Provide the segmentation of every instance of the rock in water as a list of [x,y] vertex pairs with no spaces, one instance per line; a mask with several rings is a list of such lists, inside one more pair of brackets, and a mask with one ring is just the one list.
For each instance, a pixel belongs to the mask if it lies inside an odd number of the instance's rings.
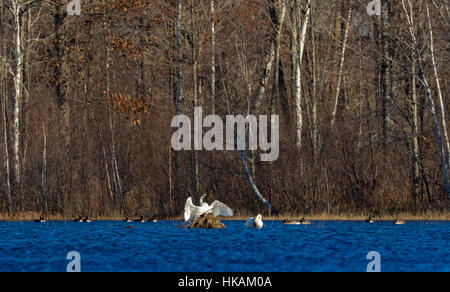
[[204,214],[198,219],[192,223],[187,227],[190,229],[225,229],[226,227],[220,220],[217,216],[216,218],[213,214]]

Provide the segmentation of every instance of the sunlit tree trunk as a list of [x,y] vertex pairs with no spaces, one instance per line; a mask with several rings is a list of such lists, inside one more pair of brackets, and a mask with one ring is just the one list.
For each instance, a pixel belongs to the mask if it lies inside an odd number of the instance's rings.
[[[318,70],[318,63],[316,57],[316,49],[315,34],[313,30],[311,30],[312,61],[312,79],[313,77],[312,86],[313,86],[312,93],[312,139],[311,137],[314,155],[314,161],[316,160],[316,156],[318,152],[317,149],[319,136],[318,121],[318,94],[317,96],[318,88],[317,76]],[[311,19],[312,17],[312,11],[311,13]]]
[[[116,147],[114,125],[114,114],[108,104],[109,127],[111,138],[111,161],[116,192],[118,193],[120,202],[122,203],[124,199],[122,185],[118,165],[116,151]],[[111,58],[110,53],[109,42],[108,38],[110,38],[111,34],[107,23],[105,19],[103,21],[105,37],[105,59],[106,57],[105,63],[106,85],[106,95],[109,99],[110,93],[110,64]]]
[[[193,113],[198,104],[198,68],[197,47],[196,40],[197,42],[196,31],[196,23],[194,17],[196,15],[194,5],[194,1],[191,0],[191,33],[192,37],[191,42],[192,55],[193,69],[193,83],[192,87],[193,93]],[[199,181],[198,177],[199,173],[198,152],[195,148],[192,152],[192,158],[191,156],[192,162],[191,168],[192,174],[192,191],[194,196],[197,196],[199,191]]]
[[281,41],[283,25],[285,20],[286,12],[286,5],[284,1],[280,1],[280,6],[277,10],[278,10],[279,17],[273,17],[279,22],[275,25],[277,26],[275,37],[275,47],[274,70],[274,75],[272,91],[272,95],[270,103],[269,113],[274,115],[276,110],[275,105],[278,96],[279,90],[280,64],[280,59]]
[[47,196],[48,198],[47,191],[47,139],[45,126],[44,124],[42,125],[43,131],[43,147],[42,164],[43,162],[42,171],[42,188],[44,204],[44,208],[45,214],[48,214],[48,205]]
[[420,154],[419,143],[419,131],[418,127],[419,119],[418,113],[419,103],[417,96],[416,83],[416,68],[417,64],[415,54],[413,50],[411,58],[412,59],[411,72],[411,91],[413,106],[413,120],[412,129],[413,147],[412,151],[413,159],[412,164],[413,195],[414,200],[416,201],[418,197],[419,193],[420,170],[419,165]]
[[338,78],[335,93],[335,100],[334,109],[332,113],[332,116],[331,127],[333,127],[335,123],[339,103],[339,99],[341,88],[342,79],[345,60],[345,57],[347,42],[349,31],[349,29],[351,25],[351,20],[352,8],[350,4],[344,36],[344,37],[340,59]]
[[211,109],[212,115],[215,115],[216,109],[216,99],[215,101],[216,95],[216,63],[215,59],[216,49],[216,36],[215,21],[216,17],[215,12],[215,0],[211,0],[211,51],[212,49],[211,56]]
[[430,110],[432,114],[435,127],[436,134],[438,141],[438,146],[440,150],[442,166],[445,186],[448,198],[450,195],[450,187],[448,179],[448,171],[444,148],[443,146],[441,134],[436,112],[434,101],[432,97],[430,87],[425,75],[423,63],[418,44],[414,31],[413,7],[410,1],[406,0],[408,4],[409,10],[407,7],[404,0],[402,0],[403,7],[406,14],[407,19],[409,27],[409,30],[412,41],[413,48],[415,53],[419,68],[419,75],[422,82],[425,88],[426,93],[430,106]]
[[274,0],[267,0],[269,3],[269,13],[271,17],[273,27],[272,37],[269,50],[264,57],[263,68],[260,76],[258,85],[253,97],[253,100],[255,100],[254,107],[255,112],[259,111],[267,88],[271,70],[274,63],[276,52],[276,47],[277,29],[277,25],[280,19],[279,15],[275,6]]
[[386,146],[391,138],[392,132],[391,134],[393,123],[391,109],[392,98],[391,83],[390,55],[389,50],[389,35],[388,31],[389,27],[389,5],[390,5],[388,0],[382,0],[381,21],[381,36],[382,54],[381,77],[382,96],[383,100],[382,115],[383,123],[382,127],[383,133],[383,144]]
[[13,137],[13,165],[15,185],[15,190],[19,192],[21,180],[21,168],[20,145],[21,134],[20,129],[20,119],[21,107],[23,96],[23,62],[22,39],[22,12],[21,1],[17,0],[12,2],[12,9],[14,18],[15,40],[14,44],[15,48],[15,56],[14,89],[14,96],[12,100],[12,107],[13,113],[12,117]]
[[448,165],[448,169],[450,169],[450,144],[447,130],[446,117],[446,110],[445,106],[438,73],[434,53],[434,43],[433,32],[430,14],[429,12],[428,3],[426,3],[427,16],[430,38],[430,53],[431,63],[433,68],[436,85],[436,89],[439,99],[440,110],[445,144],[446,145]]
[[[175,27],[175,34],[176,44],[175,42],[177,56],[176,75],[176,80],[175,113],[177,116],[182,114],[182,103],[184,98],[183,93],[183,67],[182,38],[181,32],[182,12],[182,0],[177,0],[177,13]],[[179,193],[178,192],[178,188],[180,185],[180,180],[179,176],[180,172],[180,153],[175,151],[175,156],[174,158],[175,162],[174,175],[175,181],[174,179],[175,194]],[[177,133],[179,129],[178,127]]]
[[5,32],[4,17],[4,4],[2,0],[0,2],[0,36],[2,44],[1,48],[0,61],[1,68],[0,69],[1,74],[0,87],[0,99],[2,102],[2,106],[3,126],[2,128],[4,137],[5,163],[4,165],[6,174],[6,191],[8,199],[8,216],[11,216],[12,212],[11,180],[10,175],[10,162],[9,147],[8,136],[7,115],[7,86],[6,71],[5,64],[2,63],[6,58],[5,54],[6,52]]
[[299,150],[301,150],[302,144],[302,136],[303,124],[302,107],[301,109],[302,101],[302,77],[301,66],[303,58],[308,25],[311,8],[311,0],[307,0],[303,20],[302,19],[302,10],[300,6],[296,12],[298,19],[299,26],[297,38],[297,48],[295,60],[295,66],[294,99],[294,109],[296,125],[295,138],[296,136],[296,145]]
[[54,49],[56,57],[56,65],[54,69],[54,72],[56,84],[55,91],[56,89],[56,101],[60,112],[58,129],[65,148],[67,150],[70,144],[69,129],[69,115],[66,97],[67,90],[66,69],[65,55],[66,43],[66,37],[65,28],[63,27],[65,19],[65,5],[62,5],[59,0],[55,2],[54,26],[55,36]]

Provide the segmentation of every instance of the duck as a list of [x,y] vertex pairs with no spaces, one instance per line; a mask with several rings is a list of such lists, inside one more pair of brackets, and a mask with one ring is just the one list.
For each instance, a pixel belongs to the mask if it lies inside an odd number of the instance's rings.
[[149,222],[154,223],[158,223],[158,220],[156,216],[153,216],[152,219],[149,220]]
[[287,220],[287,219],[282,222],[286,225],[300,225],[302,224],[298,221],[290,220]]
[[83,220],[82,215],[79,215],[78,219],[75,219],[74,222],[81,222],[79,223],[83,222]]
[[129,215],[128,217],[127,215],[123,221],[127,223],[131,223],[132,221],[133,220],[129,219]]
[[46,223],[45,217],[41,216],[40,215],[40,219],[36,220],[33,221],[36,223]]
[[82,221],[85,223],[90,223],[93,221],[90,220],[88,215],[86,215],[86,218]]
[[144,215],[141,215],[140,219],[136,219],[135,222],[138,222],[145,223],[145,219]]
[[252,218],[248,219],[246,223],[245,222],[245,226],[251,229],[262,229],[264,225],[263,221],[262,220],[262,216],[263,215],[259,214],[255,217],[257,218]]
[[373,221],[371,216],[369,216],[369,217],[366,221],[365,219],[365,223],[373,224],[374,223],[374,219]]
[[310,225],[311,223],[312,222],[305,220],[303,217],[300,221],[301,225]]
[[405,225],[405,221],[397,219],[394,223],[396,225]]

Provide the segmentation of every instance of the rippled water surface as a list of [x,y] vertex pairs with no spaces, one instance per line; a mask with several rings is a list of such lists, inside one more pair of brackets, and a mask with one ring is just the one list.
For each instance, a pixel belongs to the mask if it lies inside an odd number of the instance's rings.
[[[67,252],[74,251],[81,253],[81,271],[175,271],[179,272],[226,271],[234,272],[307,271],[366,271],[369,262],[366,258],[369,251],[378,251],[381,255],[381,271],[450,271],[450,222],[408,222],[403,226],[397,226],[390,222],[381,222],[371,225],[359,222],[314,222],[309,226],[286,226],[279,222],[265,222],[264,230],[248,230],[240,221],[226,222],[227,230],[188,230],[180,228],[180,223],[167,221],[158,223],[137,223],[107,222],[80,223],[70,222],[51,222],[42,224],[27,222],[0,222],[0,271],[66,271],[66,267],[69,262],[66,258]],[[136,229],[125,229],[132,224]]]

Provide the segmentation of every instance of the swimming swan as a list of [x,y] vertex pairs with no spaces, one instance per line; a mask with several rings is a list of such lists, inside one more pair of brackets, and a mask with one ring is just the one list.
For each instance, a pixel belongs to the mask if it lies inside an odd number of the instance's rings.
[[186,222],[192,220],[197,220],[201,216],[208,213],[212,213],[215,216],[224,216],[228,217],[233,216],[233,210],[224,204],[219,201],[215,201],[210,205],[204,201],[206,197],[206,194],[201,196],[200,202],[200,206],[195,206],[192,201],[192,198],[190,197],[187,199],[184,210],[184,218]]
[[405,225],[405,221],[399,220],[397,220],[397,222],[396,220],[394,224],[397,225]]
[[251,228],[258,229],[262,229],[264,225],[262,219],[262,215],[259,214],[256,218],[250,218],[245,224],[246,227]]

